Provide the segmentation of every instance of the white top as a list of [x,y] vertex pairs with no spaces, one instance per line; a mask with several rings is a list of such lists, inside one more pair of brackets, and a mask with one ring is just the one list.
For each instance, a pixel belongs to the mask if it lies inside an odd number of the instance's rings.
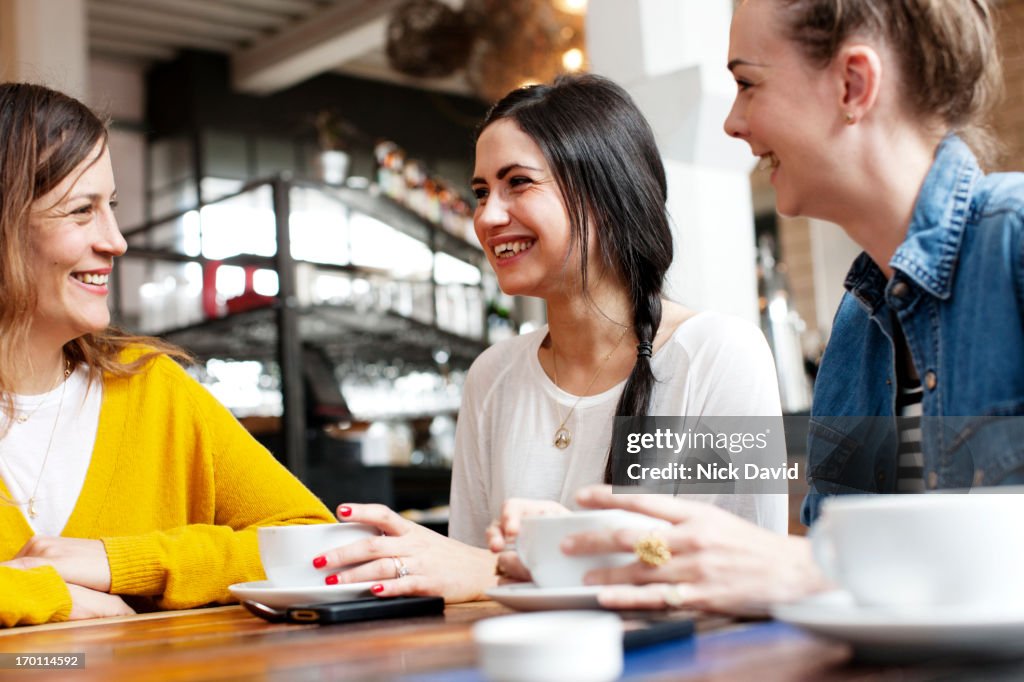
[[[602,482],[612,433],[615,410],[625,381],[599,394],[580,399],[567,424],[573,439],[570,447],[559,451],[552,442],[561,419],[554,401],[558,402],[564,416],[578,399],[555,385],[540,366],[537,350],[549,331],[545,328],[498,343],[481,354],[469,369],[458,419],[451,496],[450,536],[468,544],[485,547],[485,529],[499,515],[504,501],[512,497],[553,500],[575,509],[574,494],[581,487]],[[704,311],[683,322],[650,361],[656,382],[650,416],[777,416],[782,414],[773,357],[760,329],[738,318]],[[786,494],[681,495],[711,502],[768,529],[785,534],[789,523]]]
[[[27,421],[12,420],[8,433],[0,441],[0,472],[14,502],[18,505],[29,524],[38,535],[60,536],[79,497],[91,459],[97,433],[102,396],[102,382],[87,383],[88,368],[80,364],[64,384],[45,394],[29,396],[14,395],[15,415],[29,415]],[[28,515],[28,504],[35,490],[36,519]],[[53,439],[44,469],[43,462],[52,433]],[[11,501],[0,499],[0,504],[7,504]],[[59,422],[54,430],[59,410]]]

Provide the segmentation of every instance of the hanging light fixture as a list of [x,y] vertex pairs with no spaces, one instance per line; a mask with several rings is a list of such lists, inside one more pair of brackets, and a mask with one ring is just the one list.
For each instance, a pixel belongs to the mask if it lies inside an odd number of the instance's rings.
[[447,75],[464,66],[467,83],[481,99],[490,102],[497,100],[514,88],[533,83],[549,82],[561,73],[586,70],[583,27],[586,0],[467,0],[459,13],[438,0],[410,0],[397,8],[388,27],[388,57],[393,68],[408,75],[430,77]]
[[553,0],[553,5],[558,11],[579,16],[585,16],[588,4],[587,0]]
[[465,65],[473,43],[474,31],[465,14],[454,10],[439,0],[410,0],[396,8],[390,19],[387,29],[386,52],[390,65],[397,71],[414,77],[433,78],[448,76]]

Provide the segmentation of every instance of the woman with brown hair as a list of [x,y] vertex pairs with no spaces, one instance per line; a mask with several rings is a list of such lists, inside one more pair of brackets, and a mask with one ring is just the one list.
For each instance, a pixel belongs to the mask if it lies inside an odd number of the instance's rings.
[[[985,174],[977,159],[991,147],[984,124],[1003,87],[991,7],[985,0],[744,0],[733,17],[728,64],[739,90],[724,128],[769,165],[779,212],[837,222],[864,251],[853,264],[814,386],[807,475],[812,486],[803,506],[804,523],[814,523],[827,496],[995,486],[1024,483],[1024,173]],[[589,576],[594,583],[637,583],[645,586],[608,588],[601,598],[604,605],[624,608],[678,606],[735,611],[796,599],[827,586],[805,539],[774,536],[707,506],[651,496],[614,495],[608,489],[590,488],[578,496],[581,506],[627,508],[668,519],[676,525],[664,536],[673,558],[658,568],[637,564]],[[576,554],[631,547],[637,537],[622,533],[578,538],[563,549]]]
[[256,544],[256,526],[331,522],[329,512],[231,417],[230,413],[175,363],[184,353],[156,339],[132,336],[109,327],[108,284],[114,261],[127,247],[115,220],[116,193],[104,122],[77,100],[36,84],[0,84],[0,435],[0,623],[6,626],[131,613],[123,597],[137,598],[158,608],[184,608],[231,599],[226,586],[263,577]]

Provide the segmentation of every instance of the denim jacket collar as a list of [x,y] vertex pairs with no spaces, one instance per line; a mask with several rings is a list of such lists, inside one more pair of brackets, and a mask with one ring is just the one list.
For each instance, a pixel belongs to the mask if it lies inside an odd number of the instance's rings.
[[[960,249],[964,228],[970,209],[971,188],[983,174],[967,145],[955,135],[949,134],[940,144],[936,152],[936,158],[921,188],[905,240],[897,249],[889,263],[891,267],[932,295],[943,300],[950,296],[954,270]],[[845,286],[873,315],[884,302],[884,293],[888,282],[881,270],[866,253],[862,253],[855,261],[846,278]]]

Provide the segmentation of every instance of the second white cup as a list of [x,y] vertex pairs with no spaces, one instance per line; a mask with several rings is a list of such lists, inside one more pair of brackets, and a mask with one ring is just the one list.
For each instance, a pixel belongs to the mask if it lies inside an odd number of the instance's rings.
[[653,531],[671,525],[666,521],[636,513],[620,510],[590,510],[555,516],[535,516],[523,518],[516,546],[520,558],[530,571],[535,584],[544,588],[573,587],[582,586],[584,575],[592,569],[624,566],[636,560],[632,551],[581,556],[568,556],[563,553],[560,546],[563,539],[570,535],[591,531],[631,528]]
[[845,496],[829,499],[824,503],[822,516],[811,529],[815,557],[827,576],[846,589],[862,606],[904,608],[965,607],[997,610],[1024,608],[1024,532],[1024,496],[1019,488],[997,493]]

